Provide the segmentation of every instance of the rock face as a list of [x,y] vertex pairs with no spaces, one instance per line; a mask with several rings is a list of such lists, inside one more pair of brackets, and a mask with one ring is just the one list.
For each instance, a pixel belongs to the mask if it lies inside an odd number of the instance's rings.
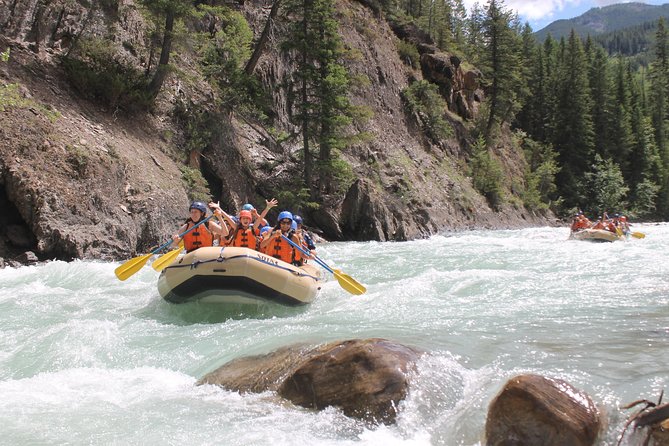
[[532,446],[588,446],[593,445],[601,428],[601,424],[599,412],[588,395],[578,390],[563,380],[551,379],[536,375],[523,375],[510,379],[490,405],[486,425],[486,445],[491,446],[515,445]]
[[[263,200],[281,194],[301,176],[299,137],[280,141],[276,134],[299,135],[292,118],[294,105],[289,85],[295,82],[295,66],[282,47],[286,27],[285,17],[277,19],[273,38],[260,59],[255,74],[269,93],[273,123],[267,128],[228,112],[222,117],[210,105],[218,101],[196,67],[197,61],[186,45],[173,48],[178,69],[171,72],[151,112],[130,114],[117,108],[86,100],[67,78],[60,58],[77,53],[77,43],[93,37],[108,42],[118,60],[141,72],[155,70],[145,20],[134,1],[94,2],[82,0],[0,0],[0,50],[11,47],[10,61],[0,63],[1,82],[16,86],[16,103],[0,113],[0,256],[10,259],[29,249],[41,259],[101,258],[126,259],[166,241],[186,216],[190,186],[182,168],[186,162],[208,180],[210,196],[231,212],[247,201],[262,207]],[[340,35],[353,56],[346,63],[352,77],[369,81],[351,89],[351,102],[369,110],[370,120],[357,122],[349,129],[366,137],[342,150],[341,159],[351,168],[351,179],[323,198],[318,210],[290,208],[304,216],[307,225],[321,229],[328,240],[404,240],[425,237],[449,229],[517,227],[548,224],[547,218],[508,206],[493,210],[472,185],[465,169],[470,139],[462,119],[474,115],[481,95],[476,72],[464,72],[458,59],[438,51],[429,37],[416,28],[390,25],[376,7],[349,0],[338,0]],[[423,77],[439,84],[451,112],[444,111],[455,132],[453,138],[436,145],[428,139],[405,110],[401,95],[411,80]],[[262,32],[271,1],[251,0],[238,4],[257,37]],[[397,36],[415,44],[423,56],[422,71],[410,69],[401,60],[396,46]],[[522,155],[500,147],[499,156],[513,158],[504,164],[516,184],[525,164]],[[188,131],[194,121],[215,123],[194,137]]]
[[197,384],[216,384],[231,390],[242,392],[276,391],[279,395],[300,406],[319,410],[332,406],[340,408],[346,415],[374,422],[392,423],[395,419],[398,405],[407,395],[409,384],[407,374],[421,354],[417,350],[382,339],[366,339],[331,343],[313,348],[302,346],[284,348],[269,355],[238,359],[204,376]]

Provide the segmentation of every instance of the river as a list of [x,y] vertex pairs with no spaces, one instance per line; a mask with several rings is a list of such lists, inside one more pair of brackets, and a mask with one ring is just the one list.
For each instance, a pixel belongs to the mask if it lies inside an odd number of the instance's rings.
[[[642,397],[656,402],[661,391],[669,389],[669,224],[634,225],[646,238],[610,243],[567,241],[568,228],[459,232],[406,243],[330,243],[319,246],[320,258],[366,285],[369,291],[360,297],[347,294],[331,276],[315,303],[300,309],[243,317],[226,315],[205,304],[174,305],[161,300],[156,288],[157,273],[147,266],[123,283],[113,273],[120,263],[55,261],[40,265],[0,271],[0,445],[96,444],[189,445],[482,445],[487,407],[509,378],[524,372],[564,379],[590,395],[607,414],[609,424],[598,444],[615,445],[630,412],[619,407]],[[432,352],[421,360],[396,425],[372,428],[331,408],[318,413],[286,404],[270,393],[242,395],[213,386],[195,386],[197,379],[234,358],[265,353],[296,342],[323,343],[331,340],[381,337]]]

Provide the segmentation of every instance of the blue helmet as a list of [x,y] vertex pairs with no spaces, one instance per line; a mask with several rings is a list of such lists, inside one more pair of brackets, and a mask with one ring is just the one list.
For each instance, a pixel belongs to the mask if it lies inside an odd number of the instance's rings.
[[208,213],[207,212],[207,207],[204,202],[199,201],[195,201],[189,206],[189,211],[192,209],[196,209],[200,211],[204,214]]
[[296,230],[297,228],[297,224],[295,220],[293,220],[291,224],[291,230]]
[[260,233],[261,235],[267,232],[268,231],[272,230],[272,227],[270,226],[264,226],[260,229]]
[[297,225],[301,225],[303,224],[303,220],[301,216],[297,215],[294,215],[293,219],[296,223]]
[[254,206],[248,203],[242,206],[242,210],[246,210],[251,211],[255,209]]
[[293,216],[291,212],[287,211],[281,211],[283,212],[279,213],[277,220],[277,222],[279,222],[284,219],[288,219],[293,220]]

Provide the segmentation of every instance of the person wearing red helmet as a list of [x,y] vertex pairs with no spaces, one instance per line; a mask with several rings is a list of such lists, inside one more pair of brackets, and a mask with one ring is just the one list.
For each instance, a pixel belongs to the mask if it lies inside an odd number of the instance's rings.
[[266,200],[266,207],[261,214],[255,213],[255,220],[253,211],[249,210],[247,204],[243,207],[238,216],[238,221],[233,220],[229,215],[223,212],[224,217],[231,229],[226,244],[228,246],[241,247],[245,247],[258,250],[260,245],[259,239],[260,235],[260,228],[267,212],[278,204],[278,200],[274,199]]

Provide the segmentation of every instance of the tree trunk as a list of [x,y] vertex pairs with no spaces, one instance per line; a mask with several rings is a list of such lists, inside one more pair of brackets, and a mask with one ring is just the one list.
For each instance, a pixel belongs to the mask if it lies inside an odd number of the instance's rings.
[[280,8],[281,0],[275,0],[271,9],[262,33],[257,43],[253,53],[245,67],[245,73],[248,75],[252,75],[268,40],[271,28]]
[[173,31],[175,16],[175,12],[171,10],[167,12],[161,53],[159,63],[155,74],[147,88],[147,92],[151,99],[155,99],[159,93],[163,83],[167,75],[169,66],[169,60],[173,36]]

